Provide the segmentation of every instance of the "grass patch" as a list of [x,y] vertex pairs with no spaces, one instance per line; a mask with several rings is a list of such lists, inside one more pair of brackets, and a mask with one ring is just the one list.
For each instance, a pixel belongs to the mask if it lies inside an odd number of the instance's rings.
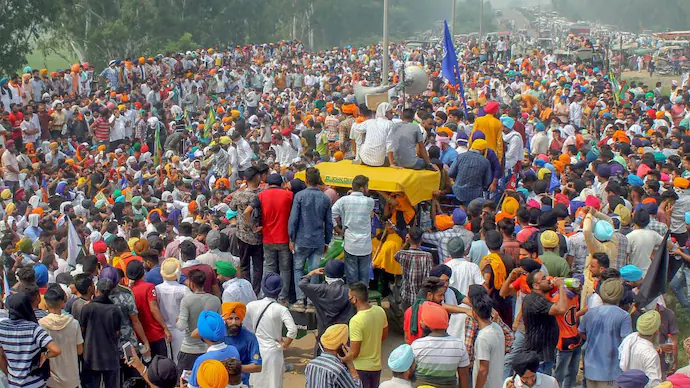
[[70,68],[71,64],[79,62],[78,58],[71,52],[67,52],[61,53],[62,56],[54,53],[50,53],[46,56],[39,50],[34,50],[33,52],[27,55],[27,66],[31,66],[34,69],[39,69],[46,68],[49,72],[55,71],[58,69],[66,69]]

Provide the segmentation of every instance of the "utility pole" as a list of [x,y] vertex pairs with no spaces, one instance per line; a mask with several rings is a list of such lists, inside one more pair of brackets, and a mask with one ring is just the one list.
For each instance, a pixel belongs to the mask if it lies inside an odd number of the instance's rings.
[[481,46],[482,39],[483,33],[483,27],[484,7],[484,0],[480,0],[480,9],[479,28],[479,45]]
[[389,14],[389,4],[390,0],[384,0],[383,21],[383,47],[382,70],[382,85],[388,85],[388,79],[389,57],[389,30],[388,26]]
[[451,20],[452,18],[451,31],[452,39],[454,39],[456,30],[455,31],[456,17],[456,0],[452,0],[452,11]]

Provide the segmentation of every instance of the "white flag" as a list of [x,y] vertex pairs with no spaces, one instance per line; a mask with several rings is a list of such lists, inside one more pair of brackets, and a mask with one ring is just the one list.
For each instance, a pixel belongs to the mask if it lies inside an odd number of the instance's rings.
[[71,220],[66,216],[68,224],[68,264],[73,267],[76,267],[76,261],[79,255],[82,250],[82,242]]

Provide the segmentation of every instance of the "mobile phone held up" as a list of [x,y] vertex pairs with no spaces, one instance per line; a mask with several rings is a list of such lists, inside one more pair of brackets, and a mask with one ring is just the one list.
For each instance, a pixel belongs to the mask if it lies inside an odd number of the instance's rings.
[[131,362],[135,359],[136,352],[132,344],[128,342],[122,346],[123,351],[127,361]]

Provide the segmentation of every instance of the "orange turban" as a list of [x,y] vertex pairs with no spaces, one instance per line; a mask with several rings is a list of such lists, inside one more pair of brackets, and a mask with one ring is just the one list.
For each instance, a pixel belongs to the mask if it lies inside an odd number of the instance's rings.
[[559,173],[563,173],[563,172],[565,168],[565,164],[559,160],[557,160],[553,162],[554,169],[555,168]]
[[341,151],[336,151],[333,155],[336,161],[338,161],[343,160],[344,156],[343,152]]
[[196,201],[194,200],[192,200],[188,205],[188,209],[190,212],[194,212],[198,209],[198,205]]
[[216,188],[220,188],[220,184],[223,183],[225,184],[225,187],[229,189],[230,187],[230,183],[228,179],[226,178],[221,178],[216,181]]
[[565,165],[569,165],[571,162],[571,157],[566,154],[561,154],[558,160],[562,162]]
[[612,137],[613,140],[620,143],[630,143],[630,140],[624,131],[619,130],[614,133]]
[[355,115],[357,111],[357,108],[355,104],[349,103],[351,104],[344,104],[342,105],[342,109],[343,113],[351,115]]
[[37,215],[42,216],[44,213],[44,209],[40,207],[38,207],[32,210],[32,214],[39,214]]
[[690,180],[689,180],[685,178],[677,177],[678,178],[674,178],[673,183],[675,188],[676,187],[682,189],[688,189],[690,186]]
[[448,137],[452,137],[453,136],[453,132],[450,128],[446,127],[442,127],[437,130],[437,133],[444,133],[448,135]]
[[652,198],[646,198],[642,200],[642,204],[655,204],[657,203],[656,199]]
[[423,325],[427,327],[431,330],[446,330],[449,325],[449,315],[442,306],[434,302],[426,301],[421,307],[421,321]]
[[233,312],[242,320],[244,320],[246,313],[246,305],[241,302],[226,302],[222,304],[222,313],[223,317],[227,319]]

